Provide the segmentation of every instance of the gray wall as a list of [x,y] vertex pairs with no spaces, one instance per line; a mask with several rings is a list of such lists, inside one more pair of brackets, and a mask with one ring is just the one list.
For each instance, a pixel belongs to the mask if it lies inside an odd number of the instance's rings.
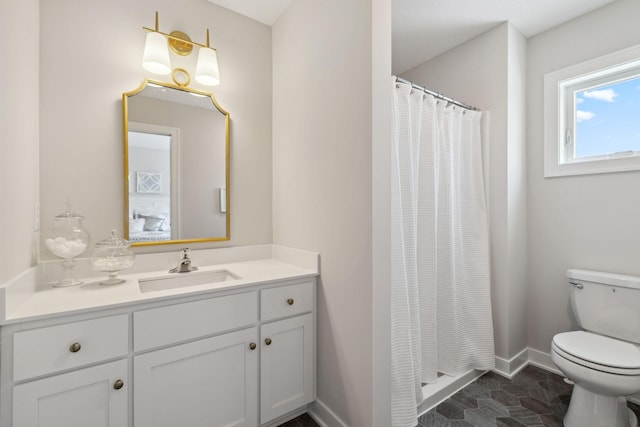
[[39,197],[38,169],[39,119],[38,99],[39,87],[39,2],[34,0],[0,2],[0,39],[7,41],[3,49],[3,58],[0,70],[0,160],[3,164],[0,168],[0,285],[36,264],[38,235],[34,233],[35,218],[34,209]]
[[[373,3],[366,0],[331,0],[322,2],[299,0],[293,3],[273,27],[274,109],[273,191],[274,197],[274,243],[321,252],[322,272],[318,294],[318,380],[317,389],[319,405],[330,410],[350,427],[389,426],[382,417],[373,422],[373,328],[373,289],[372,196],[377,175],[372,169],[372,130],[374,119],[372,108],[372,84],[389,94],[389,87],[377,86],[381,80],[389,86],[390,54],[375,64],[375,79],[372,75],[373,26]],[[388,21],[378,17],[382,23],[379,41],[389,47]],[[375,121],[389,122],[389,115],[379,109]],[[388,310],[379,312],[385,325],[389,323]],[[388,11],[388,3],[376,2],[375,6]],[[389,128],[382,126],[381,131],[388,141]],[[389,399],[374,403],[388,408]],[[389,297],[387,286],[377,290]],[[383,375],[388,374],[389,365],[382,365]],[[381,203],[382,216],[389,208]],[[389,180],[383,168],[381,178]],[[382,254],[382,264],[389,263]]]
[[636,0],[618,0],[603,8],[531,38],[528,44],[528,87],[527,93],[528,151],[528,233],[529,237],[528,302],[528,341],[530,347],[548,353],[552,337],[556,333],[576,328],[569,304],[569,292],[564,272],[569,268],[580,268],[640,275],[640,172],[631,172],[543,179],[544,112],[543,99],[543,78],[547,73],[640,43],[640,26],[638,22],[640,3]]

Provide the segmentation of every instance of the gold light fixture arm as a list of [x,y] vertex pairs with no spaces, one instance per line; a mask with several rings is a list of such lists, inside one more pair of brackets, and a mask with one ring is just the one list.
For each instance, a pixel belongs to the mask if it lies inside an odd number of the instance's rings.
[[158,11],[156,11],[155,29],[148,28],[143,26],[142,28],[147,31],[156,32],[163,35],[169,39],[170,46],[174,49],[172,43],[179,46],[178,50],[183,51],[186,49],[184,46],[190,45],[189,53],[182,53],[175,50],[173,51],[181,55],[188,55],[192,49],[192,45],[198,46],[202,48],[207,48],[215,50],[217,49],[210,47],[209,42],[209,31],[207,28],[207,37],[206,44],[207,45],[192,41],[184,32],[178,31],[174,31],[169,34],[159,31],[159,26]]

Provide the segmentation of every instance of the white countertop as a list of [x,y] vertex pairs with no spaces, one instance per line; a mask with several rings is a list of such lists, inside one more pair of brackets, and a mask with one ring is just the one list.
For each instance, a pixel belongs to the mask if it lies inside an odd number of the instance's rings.
[[188,274],[197,274],[209,271],[227,270],[239,278],[222,282],[155,291],[142,292],[138,283],[139,279],[170,276],[166,269],[130,274],[118,275],[126,282],[115,285],[99,285],[106,276],[83,279],[84,283],[78,286],[59,288],[40,284],[27,291],[4,292],[5,299],[13,298],[21,301],[6,301],[4,315],[0,317],[0,324],[5,324],[37,319],[48,316],[77,313],[153,301],[159,301],[171,298],[199,295],[246,288],[256,285],[286,280],[318,276],[318,254],[284,248],[273,251],[273,258],[257,259],[204,266],[200,265],[198,271],[193,273],[178,273],[176,277]]

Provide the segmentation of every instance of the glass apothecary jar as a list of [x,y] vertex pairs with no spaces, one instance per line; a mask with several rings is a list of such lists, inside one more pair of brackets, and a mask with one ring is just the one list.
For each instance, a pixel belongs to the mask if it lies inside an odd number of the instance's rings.
[[100,282],[101,285],[113,285],[125,282],[125,280],[116,277],[119,272],[132,266],[134,262],[135,256],[130,244],[127,240],[118,237],[115,228],[111,233],[110,237],[97,243],[91,259],[91,265],[95,270],[108,273],[108,279]]
[[83,228],[82,224],[83,216],[76,214],[70,207],[65,212],[53,218],[53,228],[45,234],[45,245],[50,252],[57,257],[63,260],[62,266],[63,270],[60,280],[52,285],[58,287],[74,286],[82,284],[83,282],[74,277],[72,270],[75,264],[75,258],[85,252],[89,244],[90,239],[87,231]]

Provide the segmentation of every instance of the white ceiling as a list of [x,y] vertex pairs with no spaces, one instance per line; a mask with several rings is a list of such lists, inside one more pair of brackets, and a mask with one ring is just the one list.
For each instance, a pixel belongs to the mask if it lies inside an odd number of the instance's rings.
[[209,0],[210,2],[249,17],[264,24],[271,26],[289,5],[292,0]]
[[[393,43],[392,50],[393,74],[400,74],[492,28],[502,22],[509,21],[527,38],[598,8],[615,0],[392,0],[392,29]],[[272,25],[293,0],[208,0],[211,2],[245,15],[268,25]]]
[[615,0],[392,0],[393,13],[392,22],[392,51],[393,73],[398,75],[464,42],[473,38],[503,22],[509,21],[527,38],[598,8]]

